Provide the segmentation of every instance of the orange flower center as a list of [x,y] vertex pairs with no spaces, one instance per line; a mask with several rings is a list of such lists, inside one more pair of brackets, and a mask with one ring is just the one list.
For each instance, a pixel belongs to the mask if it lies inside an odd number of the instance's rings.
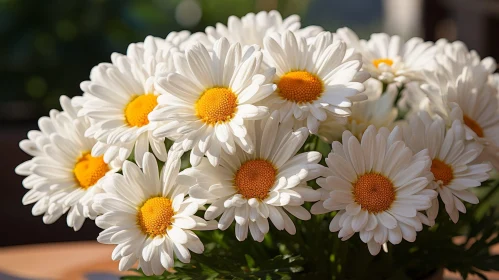
[[464,115],[463,118],[465,125],[469,127],[470,129],[476,133],[478,137],[484,137],[484,133],[482,128],[477,122],[470,118],[466,115]]
[[234,178],[234,183],[237,190],[245,199],[256,198],[261,200],[265,199],[268,195],[269,190],[273,187],[277,171],[275,167],[269,161],[257,159],[258,160],[250,160],[241,165]]
[[447,186],[453,179],[454,178],[453,171],[452,167],[447,164],[444,162],[438,159],[434,159],[432,160],[431,171],[436,179],[433,179],[437,182],[441,181],[441,186]]
[[78,159],[73,172],[80,187],[86,189],[96,184],[98,180],[105,176],[106,173],[110,170],[108,164],[104,163],[103,156],[95,157],[91,156],[91,152],[86,152]]
[[231,89],[224,87],[215,87],[205,91],[198,100],[195,105],[195,108],[197,116],[206,123],[212,125],[229,121],[234,117],[237,110],[237,96],[233,93]]
[[165,197],[152,197],[147,200],[139,209],[137,216],[137,222],[142,232],[150,237],[160,236],[166,234],[166,230],[170,227],[173,221],[172,218],[175,214],[172,205],[172,201]]
[[283,98],[289,101],[297,103],[309,103],[314,101],[318,99],[322,94],[324,90],[323,83],[320,78],[306,71],[294,71],[286,73],[282,76],[277,84],[278,88],[278,94]]
[[145,94],[136,97],[130,102],[127,105],[125,109],[125,119],[129,126],[136,127],[140,127],[149,124],[148,114],[156,107],[158,103],[157,100],[157,96],[153,94]]
[[358,178],[356,182],[353,185],[353,193],[355,202],[359,204],[363,209],[371,213],[377,213],[389,210],[395,199],[395,189],[391,181],[383,175],[375,173],[366,173]]
[[386,64],[390,66],[394,65],[393,64],[393,60],[386,58],[382,58],[380,59],[376,59],[372,61],[373,65],[377,68],[379,68],[379,65],[382,63]]

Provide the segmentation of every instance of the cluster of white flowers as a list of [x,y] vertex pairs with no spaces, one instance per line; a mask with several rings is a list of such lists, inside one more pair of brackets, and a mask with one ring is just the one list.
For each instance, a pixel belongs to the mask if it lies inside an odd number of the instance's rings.
[[[461,213],[467,212],[463,202],[479,203],[471,189],[488,179],[492,166],[499,168],[499,76],[494,75],[496,64],[490,57],[482,60],[460,42],[425,42],[418,37],[405,42],[398,36],[374,33],[368,41],[361,40],[349,29],[343,28],[332,34],[316,26],[302,28],[297,15],[283,19],[277,11],[228,18],[228,25],[219,24],[206,28],[206,33],[172,32],[165,38],[147,37],[144,42],[130,44],[126,54],[112,54],[110,63],[101,63],[92,69],[89,81],[81,82],[82,96],[61,99],[62,112],[54,111],[39,120],[40,131],[30,131],[19,147],[34,158],[16,167],[16,172],[27,177],[23,182],[28,191],[23,200],[25,204],[35,203],[32,214],[43,215],[44,223],[52,223],[67,212],[67,224],[78,231],[86,218],[93,219],[102,230],[98,242],[117,245],[111,258],[120,261],[119,268],[126,271],[136,263],[147,274],[161,274],[174,265],[174,257],[183,262],[190,262],[190,252],[203,253],[204,246],[193,230],[226,230],[234,221],[237,240],[245,240],[249,233],[255,241],[262,241],[270,226],[293,234],[297,231],[290,215],[302,220],[311,219],[311,214],[336,213],[328,228],[345,240],[358,233],[374,256],[385,243],[399,244],[403,238],[411,243],[424,225],[432,226],[438,213],[440,199],[452,221],[457,222]],[[322,166],[319,151],[302,149],[310,134],[331,143],[332,149]],[[181,170],[181,156],[188,152],[191,167]],[[314,202],[310,212],[303,206],[305,202]],[[306,185],[316,179],[319,190]],[[199,209],[205,210],[203,218],[196,216]],[[174,143],[167,152],[166,141]]]

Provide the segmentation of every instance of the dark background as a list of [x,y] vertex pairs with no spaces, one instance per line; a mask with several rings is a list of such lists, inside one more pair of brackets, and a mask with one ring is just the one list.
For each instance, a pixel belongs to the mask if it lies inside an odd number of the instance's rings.
[[[242,16],[249,12],[276,9],[284,16],[300,14],[303,25],[322,25],[326,30],[333,31],[342,26],[348,26],[365,39],[370,33],[384,31],[396,33],[397,22],[386,21],[387,13],[396,15],[401,8],[389,8],[391,2],[400,1],[418,5],[418,10],[409,10],[422,14],[410,30],[401,35],[405,37],[421,36],[427,40],[434,40],[443,37],[462,40],[472,48],[477,49],[484,58],[487,54],[499,58],[499,44],[495,33],[498,26],[499,2],[490,0],[348,0],[163,0],[96,0],[80,1],[74,0],[30,1],[0,0],[0,144],[1,150],[0,175],[2,179],[0,201],[0,246],[61,241],[95,239],[100,230],[88,219],[81,230],[76,233],[66,225],[65,215],[52,225],[43,224],[42,219],[31,215],[31,206],[22,206],[21,199],[26,191],[22,186],[22,177],[14,174],[14,167],[30,158],[18,148],[18,142],[26,137],[28,130],[37,129],[37,119],[53,108],[60,109],[58,99],[61,94],[72,96],[81,94],[79,87],[80,82],[86,80],[92,67],[100,62],[108,62],[112,52],[125,52],[129,43],[141,41],[148,35],[164,37],[171,31],[187,29],[193,31],[203,31],[205,27],[220,22],[225,24],[229,15]],[[194,7],[195,11],[201,11],[199,20],[187,19],[178,14],[179,5]]]

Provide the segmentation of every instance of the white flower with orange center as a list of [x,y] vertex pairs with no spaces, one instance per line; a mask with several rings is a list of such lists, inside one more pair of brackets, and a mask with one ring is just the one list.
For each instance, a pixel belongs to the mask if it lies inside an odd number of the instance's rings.
[[223,155],[219,165],[215,167],[211,166],[205,158],[198,166],[185,170],[186,175],[189,175],[198,182],[191,187],[189,193],[192,198],[207,200],[210,204],[205,213],[205,219],[212,220],[220,216],[218,223],[219,229],[226,230],[236,220],[235,231],[237,239],[241,241],[246,239],[249,231],[254,240],[261,242],[269,229],[268,218],[279,231],[284,229],[291,234],[295,234],[296,229],[288,213],[302,220],[310,220],[310,213],[302,206],[305,201],[318,201],[319,193],[307,186],[306,182],[319,176],[321,154],[317,152],[308,152],[295,155],[307,139],[308,131],[304,128],[294,131],[282,124],[278,124],[277,111],[267,121],[257,121],[253,127],[256,146],[255,152],[248,154],[238,148],[234,155]]
[[439,48],[434,46],[433,42],[425,42],[420,38],[412,38],[405,43],[399,36],[392,36],[382,33],[371,34],[370,40],[360,40],[354,32],[348,28],[344,27],[337,30],[337,35],[348,44],[349,47],[353,47],[356,51],[362,54],[363,60],[363,69],[369,72],[371,76],[385,83],[390,83],[394,82],[404,83],[417,80],[422,80],[424,77],[421,72],[423,69],[427,69],[434,66],[434,58]]
[[317,182],[321,188],[322,196],[321,200],[312,206],[311,213],[316,214],[338,211],[331,222],[329,228],[333,232],[339,231],[338,237],[345,241],[358,232],[362,241],[366,243],[372,256],[378,254],[382,245],[388,241],[393,244],[398,244],[403,239],[412,242],[416,239],[416,232],[422,229],[422,219],[426,218],[420,211],[430,209],[432,200],[438,195],[435,191],[427,188],[431,177],[430,170],[431,161],[426,149],[414,155],[402,140],[401,128],[397,127],[390,133],[385,127],[377,132],[375,126],[369,126],[360,141],[348,131],[344,132],[342,142],[333,142],[332,151],[326,159],[327,169],[323,174],[324,178],[319,178]]
[[43,221],[48,224],[53,223],[65,213],[68,212],[67,225],[79,231],[86,217],[94,220],[98,213],[92,207],[93,197],[102,190],[102,180],[108,174],[118,171],[121,167],[118,161],[114,161],[109,164],[105,163],[102,156],[94,157],[90,152],[96,141],[83,135],[90,124],[89,120],[85,117],[77,117],[77,108],[72,107],[70,99],[62,95],[61,100],[63,112],[51,111],[51,118],[41,118],[39,124],[42,132],[36,131],[30,132],[28,136],[31,140],[25,140],[20,143],[21,148],[35,157],[15,168],[18,174],[28,176],[23,182],[24,186],[29,190],[22,200],[24,204],[35,203],[32,211],[34,215],[43,215]]
[[455,119],[465,124],[466,140],[475,140],[484,146],[481,159],[491,162],[495,168],[499,170],[499,107],[498,84],[492,74],[496,68],[495,61],[491,58],[480,59],[474,52],[469,52],[461,42],[456,42],[446,45],[445,52],[437,56],[438,66],[437,71],[426,72],[427,80],[420,88],[427,94],[430,101],[430,111],[443,118],[449,127]]
[[191,150],[190,161],[193,166],[198,165],[203,157],[207,156],[212,165],[217,166],[221,153],[234,154],[237,146],[248,152],[252,152],[254,147],[246,127],[247,121],[264,118],[268,113],[268,108],[264,106],[258,106],[254,104],[270,95],[275,89],[275,85],[269,81],[274,69],[264,72],[261,66],[262,60],[262,54],[253,47],[243,47],[239,44],[231,44],[224,38],[216,42],[213,53],[210,54],[204,46],[199,44],[186,51],[185,55],[177,52],[174,57],[177,72],[158,77],[156,81],[156,89],[163,94],[158,98],[159,106],[148,116],[151,121],[167,122],[165,126],[160,124],[154,132],[155,137],[171,137],[176,139],[175,147],[181,148],[185,151]]
[[369,125],[373,125],[377,128],[385,127],[390,128],[394,126],[394,122],[399,111],[394,106],[394,101],[398,93],[398,89],[395,85],[391,85],[387,88],[386,92],[382,93],[382,84],[377,80],[372,78],[365,82],[366,88],[365,94],[368,96],[368,100],[353,103],[351,110],[352,114],[346,118],[338,118],[328,113],[328,119],[321,123],[319,128],[318,135],[325,141],[329,143],[340,140],[342,136],[343,131],[348,130],[360,140],[364,132]]
[[297,15],[292,15],[284,19],[278,11],[274,10],[269,12],[263,11],[256,14],[249,13],[240,18],[231,15],[228,20],[227,26],[221,23],[217,23],[215,27],[207,27],[205,30],[206,35],[194,34],[193,37],[202,42],[209,48],[217,40],[223,37],[227,38],[232,43],[239,43],[243,45],[257,45],[263,48],[264,38],[268,35],[283,33],[289,30],[297,33],[306,38],[312,37],[323,31],[323,27],[315,26],[301,27],[300,17]]
[[147,152],[143,157],[142,170],[135,164],[127,160],[123,166],[123,175],[115,174],[111,176],[104,187],[105,192],[96,196],[94,207],[104,214],[96,218],[96,224],[104,230],[99,234],[98,241],[105,244],[117,244],[112,256],[113,260],[120,260],[119,269],[124,272],[129,269],[138,261],[138,265],[146,275],[160,275],[174,266],[174,257],[185,263],[190,262],[190,251],[200,254],[204,251],[204,246],[192,230],[207,230],[216,228],[216,223],[210,223],[194,215],[198,209],[199,205],[191,200],[184,198],[188,191],[186,187],[177,184],[177,179],[183,175],[179,174],[180,164],[180,155],[176,152],[171,152],[162,170],[158,170],[157,160],[152,153]]
[[[134,150],[135,158],[140,166],[144,155],[150,148],[157,158],[161,160],[166,160],[166,149],[163,138],[154,137],[151,132],[156,128],[157,124],[150,123],[148,115],[158,104],[157,98],[159,94],[154,88],[154,76],[159,62],[151,55],[146,54],[143,43],[129,45],[127,55],[112,54],[112,64],[102,63],[92,69],[89,81],[81,82],[81,89],[85,92],[83,100],[77,100],[83,106],[78,115],[85,115],[91,119],[93,125],[86,131],[86,136],[93,137],[99,141],[92,151],[92,155],[97,156],[103,155],[106,162],[118,158],[122,161],[128,158]],[[160,68],[164,71],[171,70],[172,65],[166,66],[164,62]]]
[[[462,201],[474,204],[478,203],[478,199],[471,189],[480,186],[482,182],[488,179],[491,167],[488,163],[472,164],[478,157],[482,150],[481,146],[474,142],[466,141],[464,131],[463,125],[460,121],[456,120],[452,123],[451,127],[447,128],[444,121],[439,117],[432,119],[427,112],[423,112],[411,119],[408,125],[404,127],[404,138],[409,148],[416,152],[427,149],[432,160],[431,171],[434,177],[430,184],[431,188],[437,190],[445,206],[447,212],[455,224],[459,218],[459,212],[466,213],[466,208]],[[428,210],[428,216],[430,220],[434,220],[438,214],[439,206],[438,198],[434,198],[432,208]]]
[[307,43],[306,39],[293,32],[288,31],[276,39],[269,36],[264,39],[265,51],[265,60],[268,65],[276,68],[276,74],[274,80],[277,85],[275,93],[265,100],[265,104],[269,104],[272,110],[277,110],[280,114],[280,121],[306,121],[306,126],[313,133],[317,133],[319,123],[327,119],[326,111],[338,116],[349,116],[352,101],[359,98],[359,93],[365,90],[362,83],[368,78],[367,73],[359,72],[362,64],[358,55],[352,55],[352,50],[347,50],[345,43],[339,40],[333,39],[331,32],[322,32],[314,38],[313,43]]

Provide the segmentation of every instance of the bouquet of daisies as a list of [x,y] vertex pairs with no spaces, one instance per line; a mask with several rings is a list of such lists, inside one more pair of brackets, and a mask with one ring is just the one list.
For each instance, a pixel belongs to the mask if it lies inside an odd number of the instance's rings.
[[[400,37],[374,33],[369,40],[361,40],[348,27],[330,33],[317,26],[301,27],[298,15],[283,19],[277,11],[228,18],[228,23],[206,28],[205,33],[171,32],[165,39],[149,36],[143,42],[130,44],[126,54],[113,53],[110,61],[93,67],[88,81],[81,82],[82,96],[60,98],[62,111],[53,110],[39,121],[39,130],[28,132],[28,139],[19,142],[21,149],[34,157],[18,166],[15,172],[26,177],[23,204],[33,204],[33,215],[42,215],[44,223],[53,223],[66,213],[67,225],[78,231],[88,218],[103,230],[96,240],[116,246],[111,257],[119,262],[119,270],[135,269],[140,274],[171,279],[293,278],[346,279],[423,279],[445,267],[466,274],[499,269],[499,259],[488,252],[489,247],[499,242],[496,210],[492,204],[498,181],[488,180],[494,168],[499,169],[499,75],[493,74],[497,67],[493,58],[482,59],[460,42],[425,42],[417,37],[404,42]],[[463,235],[461,243],[451,238]]]

